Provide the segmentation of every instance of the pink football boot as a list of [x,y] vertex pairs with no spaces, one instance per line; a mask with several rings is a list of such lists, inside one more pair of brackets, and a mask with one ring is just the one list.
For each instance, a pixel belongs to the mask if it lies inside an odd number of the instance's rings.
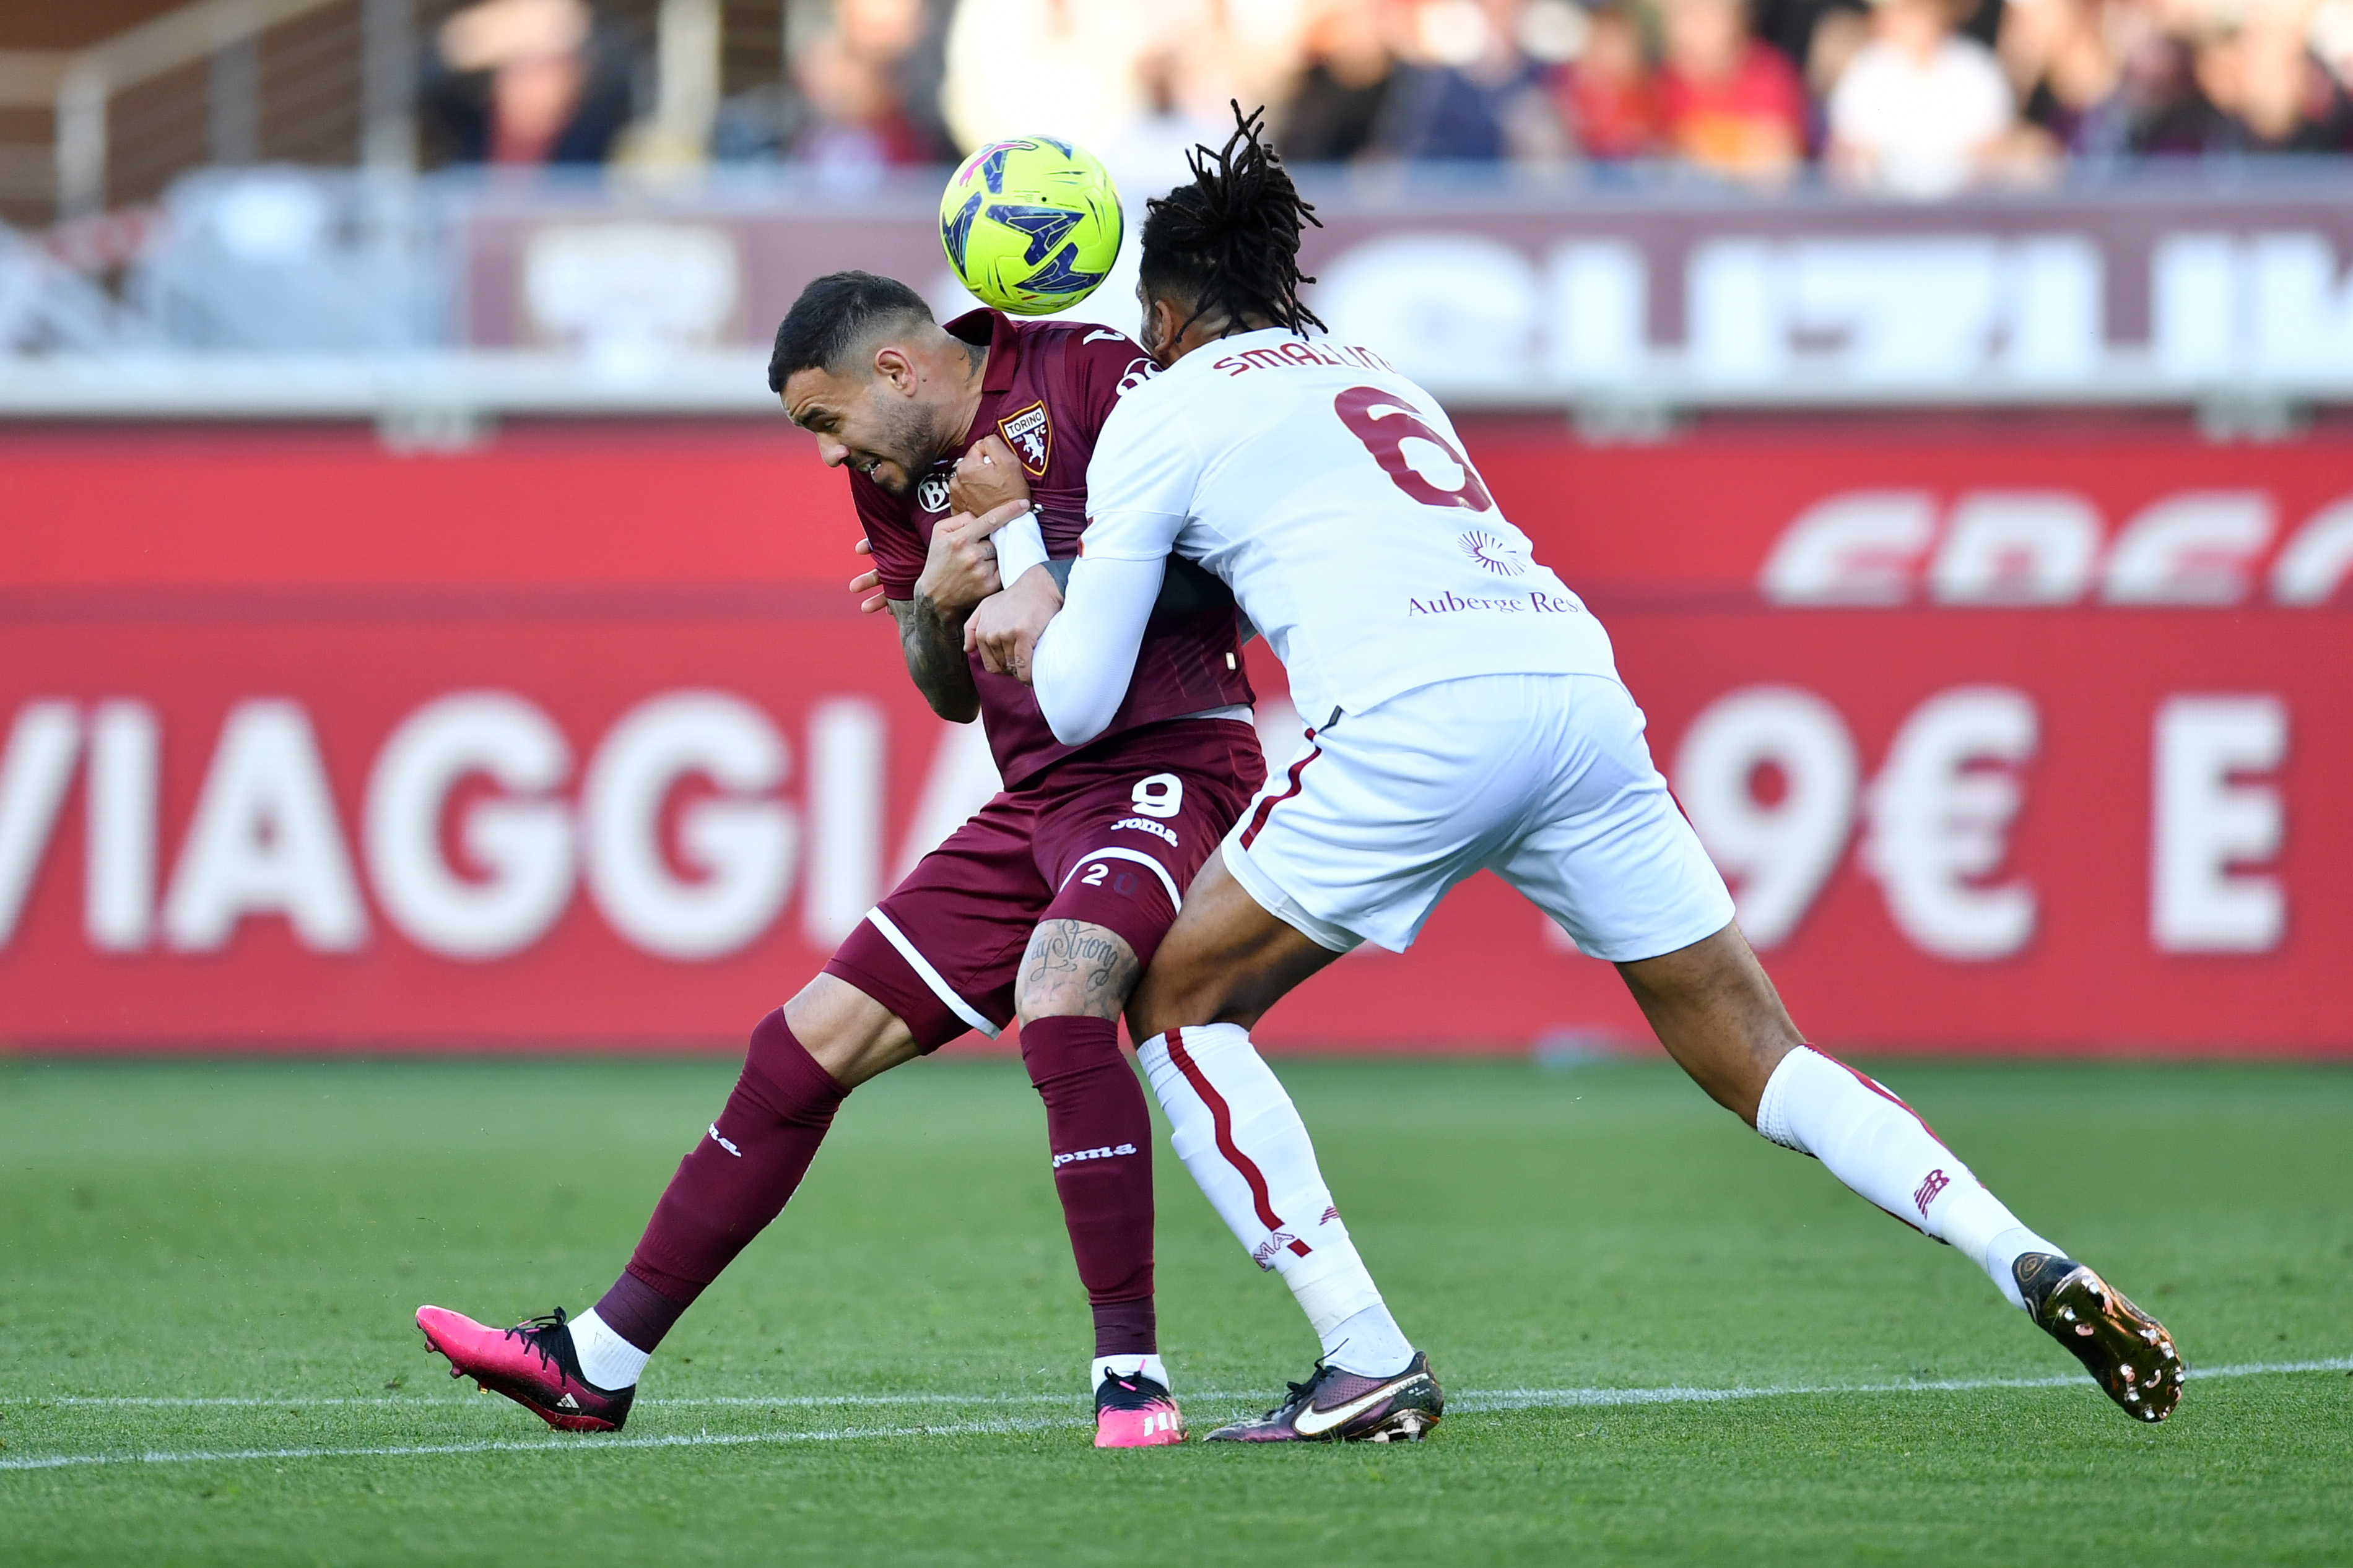
[[1098,1448],[1152,1447],[1181,1444],[1187,1435],[1182,1415],[1170,1391],[1144,1373],[1106,1373],[1096,1392],[1097,1430],[1094,1444]]
[[575,1433],[621,1430],[634,1398],[634,1386],[615,1391],[596,1388],[583,1377],[563,1310],[500,1331],[448,1310],[428,1305],[418,1309],[416,1319],[431,1349],[448,1357],[452,1378],[471,1375],[480,1387],[501,1394],[533,1411],[553,1427]]

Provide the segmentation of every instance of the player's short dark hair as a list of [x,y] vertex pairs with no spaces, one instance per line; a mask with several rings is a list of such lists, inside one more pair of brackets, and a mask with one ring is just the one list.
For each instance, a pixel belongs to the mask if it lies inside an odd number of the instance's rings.
[[1264,136],[1264,109],[1246,114],[1232,103],[1238,129],[1218,153],[1200,145],[1187,154],[1195,180],[1149,202],[1142,233],[1141,279],[1148,292],[1185,298],[1200,315],[1223,315],[1230,331],[1240,331],[1246,317],[1267,321],[1298,332],[1325,324],[1298,300],[1298,288],[1315,279],[1299,272],[1297,256],[1304,224],[1321,225]]
[[791,375],[807,369],[831,369],[877,328],[914,320],[929,323],[934,319],[929,306],[912,288],[895,279],[858,270],[845,270],[821,276],[806,286],[778,327],[767,374],[770,390],[778,394]]

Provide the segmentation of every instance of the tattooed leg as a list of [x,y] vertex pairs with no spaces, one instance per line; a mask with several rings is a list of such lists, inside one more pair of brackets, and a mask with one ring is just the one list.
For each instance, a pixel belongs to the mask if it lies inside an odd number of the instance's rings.
[[1039,924],[1023,960],[1017,995],[1023,1060],[1045,1103],[1052,1169],[1080,1275],[1093,1306],[1096,1337],[1095,1384],[1108,1369],[1126,1373],[1157,1363],[1153,1293],[1153,1202],[1149,1111],[1135,1073],[1118,1048],[1117,1020],[1142,967],[1126,941],[1104,926],[1054,918]]
[[1075,920],[1050,919],[1037,926],[1024,956],[1016,1003],[1023,1025],[1042,1017],[1067,1016],[1117,1020],[1142,968],[1126,941],[1105,926]]

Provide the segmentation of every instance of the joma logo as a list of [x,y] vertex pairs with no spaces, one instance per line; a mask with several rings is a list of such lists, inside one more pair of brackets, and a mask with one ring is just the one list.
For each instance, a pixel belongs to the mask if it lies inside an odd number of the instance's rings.
[[1286,1247],[1303,1256],[1305,1249],[1294,1236],[1287,1231],[1278,1229],[1254,1249],[1251,1256],[1262,1271],[1273,1268],[1275,1257]]
[[1137,1152],[1136,1146],[1129,1142],[1124,1142],[1114,1147],[1108,1146],[1066,1152],[1057,1152],[1052,1155],[1051,1169],[1058,1170],[1070,1163],[1132,1155]]

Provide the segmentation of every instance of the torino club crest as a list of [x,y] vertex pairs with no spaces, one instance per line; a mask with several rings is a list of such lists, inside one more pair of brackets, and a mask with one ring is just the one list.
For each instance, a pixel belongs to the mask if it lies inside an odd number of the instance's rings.
[[1051,431],[1049,416],[1043,403],[1039,402],[998,421],[998,430],[1008,444],[1019,457],[1025,468],[1033,477],[1043,478],[1050,460]]

